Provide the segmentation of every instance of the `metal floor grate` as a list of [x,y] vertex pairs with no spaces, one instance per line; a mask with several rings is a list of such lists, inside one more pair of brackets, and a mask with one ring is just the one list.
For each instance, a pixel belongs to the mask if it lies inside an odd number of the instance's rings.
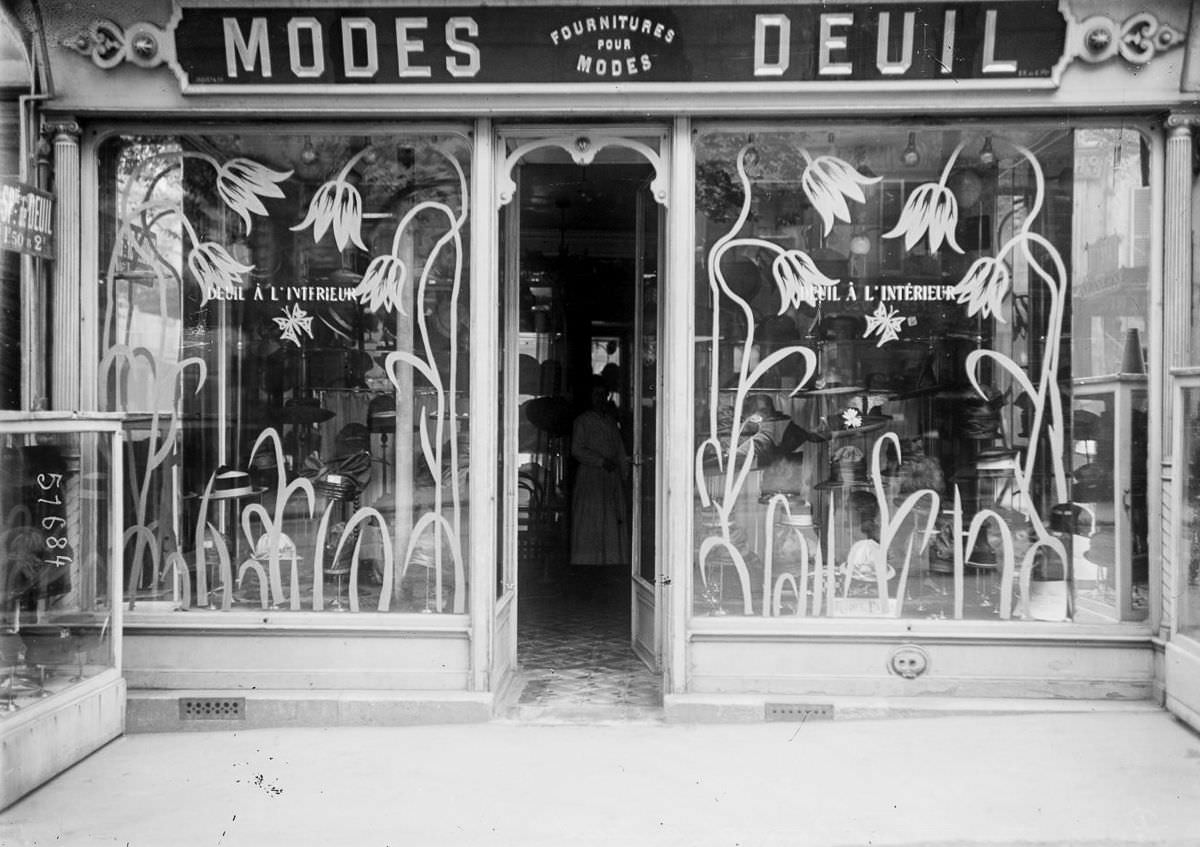
[[801,722],[809,720],[832,720],[834,716],[834,708],[831,704],[791,703],[766,703],[764,717],[766,721],[794,721]]
[[245,698],[215,697],[195,697],[178,699],[180,720],[245,720]]

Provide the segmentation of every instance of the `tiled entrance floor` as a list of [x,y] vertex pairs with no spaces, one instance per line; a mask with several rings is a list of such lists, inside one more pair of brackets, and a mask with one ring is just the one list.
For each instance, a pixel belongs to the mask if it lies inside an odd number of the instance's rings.
[[518,623],[518,658],[520,669],[515,706],[508,710],[509,716],[525,720],[544,718],[619,719],[658,719],[662,704],[660,676],[649,669],[634,653],[630,645],[630,589],[628,574],[597,582],[591,591],[582,596],[570,582],[536,582],[521,587]]

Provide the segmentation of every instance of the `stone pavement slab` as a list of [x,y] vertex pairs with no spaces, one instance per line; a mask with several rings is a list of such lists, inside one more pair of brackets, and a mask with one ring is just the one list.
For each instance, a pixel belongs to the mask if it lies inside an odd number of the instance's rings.
[[1200,737],[1161,711],[1131,713],[975,715],[924,718],[740,725],[680,725],[651,722],[539,725],[498,721],[475,725],[334,729],[296,729],[124,736],[0,814],[0,846],[9,847],[116,845],[131,847],[253,847],[317,845],[384,847],[455,845],[678,845],[682,847],[761,845],[938,845],[1200,845]]

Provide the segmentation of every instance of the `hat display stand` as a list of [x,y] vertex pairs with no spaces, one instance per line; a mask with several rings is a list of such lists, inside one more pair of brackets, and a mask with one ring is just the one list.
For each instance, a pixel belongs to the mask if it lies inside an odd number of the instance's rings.
[[382,480],[382,493],[386,495],[389,491],[389,480],[388,443],[389,437],[395,433],[397,421],[397,410],[395,396],[389,392],[371,399],[368,409],[367,428],[372,435],[379,435],[381,440],[381,451],[379,461],[383,467]]
[[[945,413],[953,423],[958,464],[952,475],[952,483],[961,494],[964,524],[969,524],[972,517],[985,509],[1003,515],[1017,511],[1021,506],[1016,480],[1019,451],[1011,447],[1004,421],[1005,399],[1000,392],[988,385],[983,385],[983,396],[972,386],[944,390],[935,395],[935,400],[943,405]],[[971,550],[966,550],[962,566],[974,579],[975,602],[981,610],[994,607],[992,595],[998,592],[1001,558],[994,547],[985,523]],[[933,559],[931,554],[931,571],[946,573],[947,562]],[[965,535],[958,543],[966,543]],[[952,572],[953,560],[948,563]]]
[[[217,512],[215,524],[221,533],[228,536],[228,554],[231,562],[239,562],[240,533],[229,528],[237,526],[243,501],[259,498],[268,488],[255,483],[255,475],[248,470],[222,464],[213,474],[208,487],[207,500],[211,507]],[[217,608],[215,597],[223,588],[220,583],[220,561],[210,539],[205,541],[197,540],[197,544],[204,544],[204,555],[198,566],[205,572],[196,574],[198,586],[215,586],[203,596],[196,596],[196,603],[199,607],[205,604],[211,609]],[[183,499],[203,502],[205,496],[203,492],[183,494]],[[255,468],[256,472],[261,472],[262,468]]]

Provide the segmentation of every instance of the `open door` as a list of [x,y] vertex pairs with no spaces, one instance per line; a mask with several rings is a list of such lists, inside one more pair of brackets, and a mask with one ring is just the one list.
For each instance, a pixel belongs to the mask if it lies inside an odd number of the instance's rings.
[[[659,618],[659,469],[657,460],[659,376],[657,349],[661,312],[658,294],[662,226],[659,153],[665,137],[590,136],[582,130],[551,137],[516,129],[501,139],[497,176],[500,198],[501,339],[497,353],[502,359],[501,411],[501,553],[495,621],[494,680],[528,664],[523,645],[531,632],[546,632],[530,613],[533,609],[565,618],[566,631],[555,629],[555,638],[593,638],[616,623],[625,655],[658,671],[662,647]],[[581,494],[600,471],[581,451],[580,419],[598,412],[620,445],[620,482],[612,468],[600,502],[595,487]],[[610,601],[618,588],[619,600],[598,619],[596,608],[563,615],[569,605],[597,594]],[[620,515],[599,529],[590,525],[597,513]]]
[[[503,353],[515,345],[519,326],[517,287],[514,281],[520,278],[520,252],[509,248],[519,242],[519,217],[520,201],[504,206],[500,215],[500,255],[502,259],[499,289],[501,293],[499,347],[497,353],[501,362],[499,425],[500,456],[498,486],[500,492],[497,570],[490,667],[491,684],[494,691],[503,692],[517,670],[518,583],[517,570],[519,479],[517,473],[517,406],[513,401],[519,388],[518,360]],[[503,163],[503,156],[498,153],[497,167]]]
[[635,270],[632,359],[632,411],[634,438],[632,454],[632,504],[631,641],[634,651],[654,671],[661,669],[663,636],[661,621],[662,610],[663,568],[657,536],[660,525],[658,509],[659,475],[658,471],[659,393],[658,342],[661,323],[661,308],[659,294],[659,270],[662,266],[664,212],[651,200],[648,190],[636,195],[635,250]]

